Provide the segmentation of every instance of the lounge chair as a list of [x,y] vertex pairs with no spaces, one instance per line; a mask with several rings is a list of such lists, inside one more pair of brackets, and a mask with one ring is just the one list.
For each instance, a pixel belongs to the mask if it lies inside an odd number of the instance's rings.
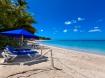
[[16,49],[11,46],[6,46],[6,47],[2,53],[2,55],[5,59],[6,62],[10,60],[14,60],[17,56],[26,56],[26,55],[30,57],[31,59],[33,54],[34,55],[35,55],[39,52],[33,51],[30,49]]
[[3,63],[6,62],[14,60],[17,56],[18,55],[15,55],[6,51],[4,51],[1,53],[4,58],[3,61]]

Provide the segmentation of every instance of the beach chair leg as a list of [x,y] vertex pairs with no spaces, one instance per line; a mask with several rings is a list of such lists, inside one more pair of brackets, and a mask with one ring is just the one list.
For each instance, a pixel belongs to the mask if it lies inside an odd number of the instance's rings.
[[20,66],[23,66],[24,64],[25,63],[20,63]]
[[5,52],[3,52],[1,53],[4,59],[3,58],[3,62],[7,62],[8,60],[8,55],[5,54]]
[[14,60],[17,56],[18,55],[13,55],[11,60]]
[[5,58],[3,58],[0,63],[2,64],[5,63]]

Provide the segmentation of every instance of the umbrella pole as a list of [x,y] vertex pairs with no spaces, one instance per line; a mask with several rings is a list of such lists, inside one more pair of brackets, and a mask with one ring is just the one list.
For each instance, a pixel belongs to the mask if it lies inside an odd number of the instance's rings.
[[22,34],[21,40],[22,38],[21,46],[23,46],[23,42],[24,38]]

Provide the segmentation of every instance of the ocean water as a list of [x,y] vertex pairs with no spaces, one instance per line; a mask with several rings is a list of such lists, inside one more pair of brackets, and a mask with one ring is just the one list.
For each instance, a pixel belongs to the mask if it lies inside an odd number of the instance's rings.
[[53,40],[49,41],[44,41],[41,43],[45,44],[59,47],[64,48],[76,50],[80,50],[81,51],[93,53],[97,54],[101,54],[105,55],[105,41],[101,41],[100,39],[100,41],[98,40],[94,41],[96,40],[92,41],[88,40],[90,41],[83,40],[73,40],[75,41],[67,40]]

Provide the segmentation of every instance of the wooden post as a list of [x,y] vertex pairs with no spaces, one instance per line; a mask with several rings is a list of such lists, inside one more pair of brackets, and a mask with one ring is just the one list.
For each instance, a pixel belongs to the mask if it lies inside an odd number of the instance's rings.
[[42,45],[41,47],[41,56],[42,54]]
[[54,66],[53,54],[51,49],[51,64],[52,68],[56,68]]

